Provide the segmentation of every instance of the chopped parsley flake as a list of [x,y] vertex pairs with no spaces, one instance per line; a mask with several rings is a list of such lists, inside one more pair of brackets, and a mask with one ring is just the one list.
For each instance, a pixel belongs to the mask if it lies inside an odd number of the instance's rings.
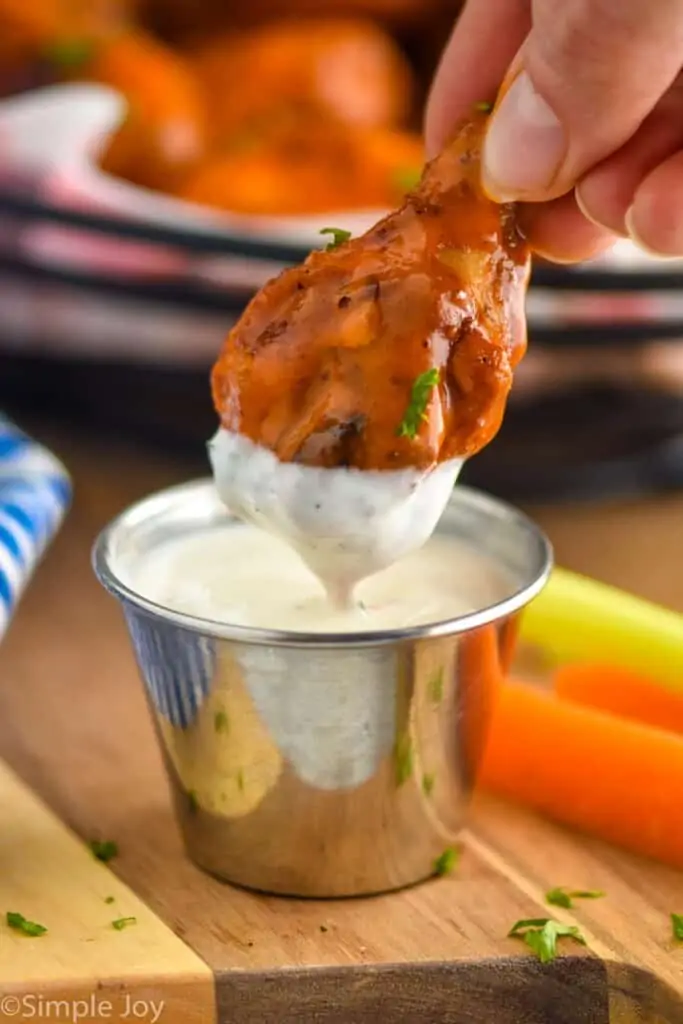
[[439,855],[434,864],[434,872],[439,876],[443,876],[452,872],[458,862],[459,856],[459,851],[452,847],[448,847]]
[[6,922],[8,927],[26,936],[33,937],[38,937],[44,935],[47,931],[46,927],[36,922],[28,920],[21,914],[17,912],[6,912]]
[[229,721],[227,713],[223,710],[220,710],[216,712],[214,719],[214,728],[217,733],[226,733],[229,729]]
[[90,848],[95,858],[105,863],[111,860],[117,856],[119,852],[118,846],[116,842],[111,840],[92,840],[90,844]]
[[522,939],[542,963],[549,963],[557,957],[557,941],[562,938],[568,938],[585,946],[586,941],[577,926],[568,925],[552,919],[544,918],[542,919],[531,919],[516,921],[507,936]]
[[121,931],[130,926],[138,923],[136,917],[130,916],[128,917],[123,917],[112,921],[111,923],[113,928],[118,931]]
[[397,430],[397,436],[414,439],[417,435],[421,423],[427,419],[426,409],[433,390],[438,385],[440,376],[438,368],[433,368],[418,375],[412,386],[410,400],[402,421]]
[[93,47],[90,41],[82,39],[73,39],[54,43],[45,50],[45,56],[48,61],[62,68],[75,69],[87,63],[93,57]]
[[350,231],[333,227],[327,227],[320,230],[320,235],[331,235],[332,237],[331,241],[327,244],[326,249],[328,251],[333,250],[351,238],[351,233]]
[[596,890],[570,890],[565,887],[557,887],[548,891],[545,895],[546,902],[550,904],[568,909],[574,908],[574,899],[597,899],[605,896],[604,892]]
[[397,188],[404,192],[409,192],[415,189],[420,182],[422,174],[422,169],[415,167],[398,168],[394,173],[394,181]]

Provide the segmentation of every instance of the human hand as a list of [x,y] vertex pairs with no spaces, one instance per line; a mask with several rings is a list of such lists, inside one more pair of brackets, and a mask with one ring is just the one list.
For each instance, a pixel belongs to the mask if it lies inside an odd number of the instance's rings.
[[622,235],[658,255],[683,257],[683,0],[563,0],[468,0],[444,53],[427,105],[426,136],[430,156],[446,141],[453,127],[477,101],[494,99],[503,81],[484,144],[484,185],[493,199],[524,202],[523,220],[536,252],[558,262],[572,262],[595,255]]

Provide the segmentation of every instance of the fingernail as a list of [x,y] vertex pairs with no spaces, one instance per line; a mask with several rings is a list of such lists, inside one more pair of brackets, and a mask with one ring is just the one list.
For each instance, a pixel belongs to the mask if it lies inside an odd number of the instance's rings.
[[567,143],[562,125],[550,107],[535,89],[528,74],[522,70],[505,94],[491,120],[484,140],[482,173],[484,187],[491,196],[499,201],[510,201],[526,198],[541,197],[553,182],[565,156]]
[[680,244],[674,246],[675,252],[668,251],[664,252],[654,248],[643,239],[635,222],[635,211],[632,205],[627,211],[625,215],[625,224],[628,232],[628,236],[633,243],[647,255],[654,257],[661,260],[680,260],[683,256],[683,238],[681,238]]
[[598,227],[611,232],[613,234],[623,238],[627,238],[627,231],[624,226],[617,227],[611,224],[606,224],[595,216],[588,207],[585,200],[579,185],[576,185],[574,192],[574,197],[577,205],[582,215],[591,223]]

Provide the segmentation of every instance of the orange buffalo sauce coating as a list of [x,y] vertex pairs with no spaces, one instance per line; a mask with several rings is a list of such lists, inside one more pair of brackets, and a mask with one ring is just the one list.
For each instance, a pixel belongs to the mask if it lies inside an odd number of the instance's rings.
[[[485,115],[477,115],[427,168],[420,185],[397,210],[363,235],[326,252],[313,252],[300,267],[288,269],[263,288],[228,335],[212,374],[213,399],[223,427],[272,450],[281,460],[320,466],[351,466],[364,469],[428,468],[443,460],[474,454],[491,440],[500,427],[515,366],[525,352],[526,338],[523,305],[529,270],[529,252],[516,224],[514,206],[498,206],[485,197],[479,186],[479,154]],[[429,395],[414,436],[399,433],[417,378],[436,369],[440,379]]]

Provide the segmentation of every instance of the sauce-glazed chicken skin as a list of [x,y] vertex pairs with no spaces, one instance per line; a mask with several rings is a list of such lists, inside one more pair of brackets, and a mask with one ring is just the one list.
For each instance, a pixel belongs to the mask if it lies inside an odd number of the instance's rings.
[[492,203],[480,190],[479,150],[487,114],[477,112],[426,170],[420,184],[399,209],[362,236],[310,255],[303,265],[286,271],[259,292],[228,336],[212,374],[213,398],[223,428],[273,452],[280,462],[319,467],[350,467],[363,470],[429,469],[439,463],[473,455],[491,441],[501,425],[514,368],[526,350],[524,300],[529,271],[529,251],[516,223],[514,207]]

